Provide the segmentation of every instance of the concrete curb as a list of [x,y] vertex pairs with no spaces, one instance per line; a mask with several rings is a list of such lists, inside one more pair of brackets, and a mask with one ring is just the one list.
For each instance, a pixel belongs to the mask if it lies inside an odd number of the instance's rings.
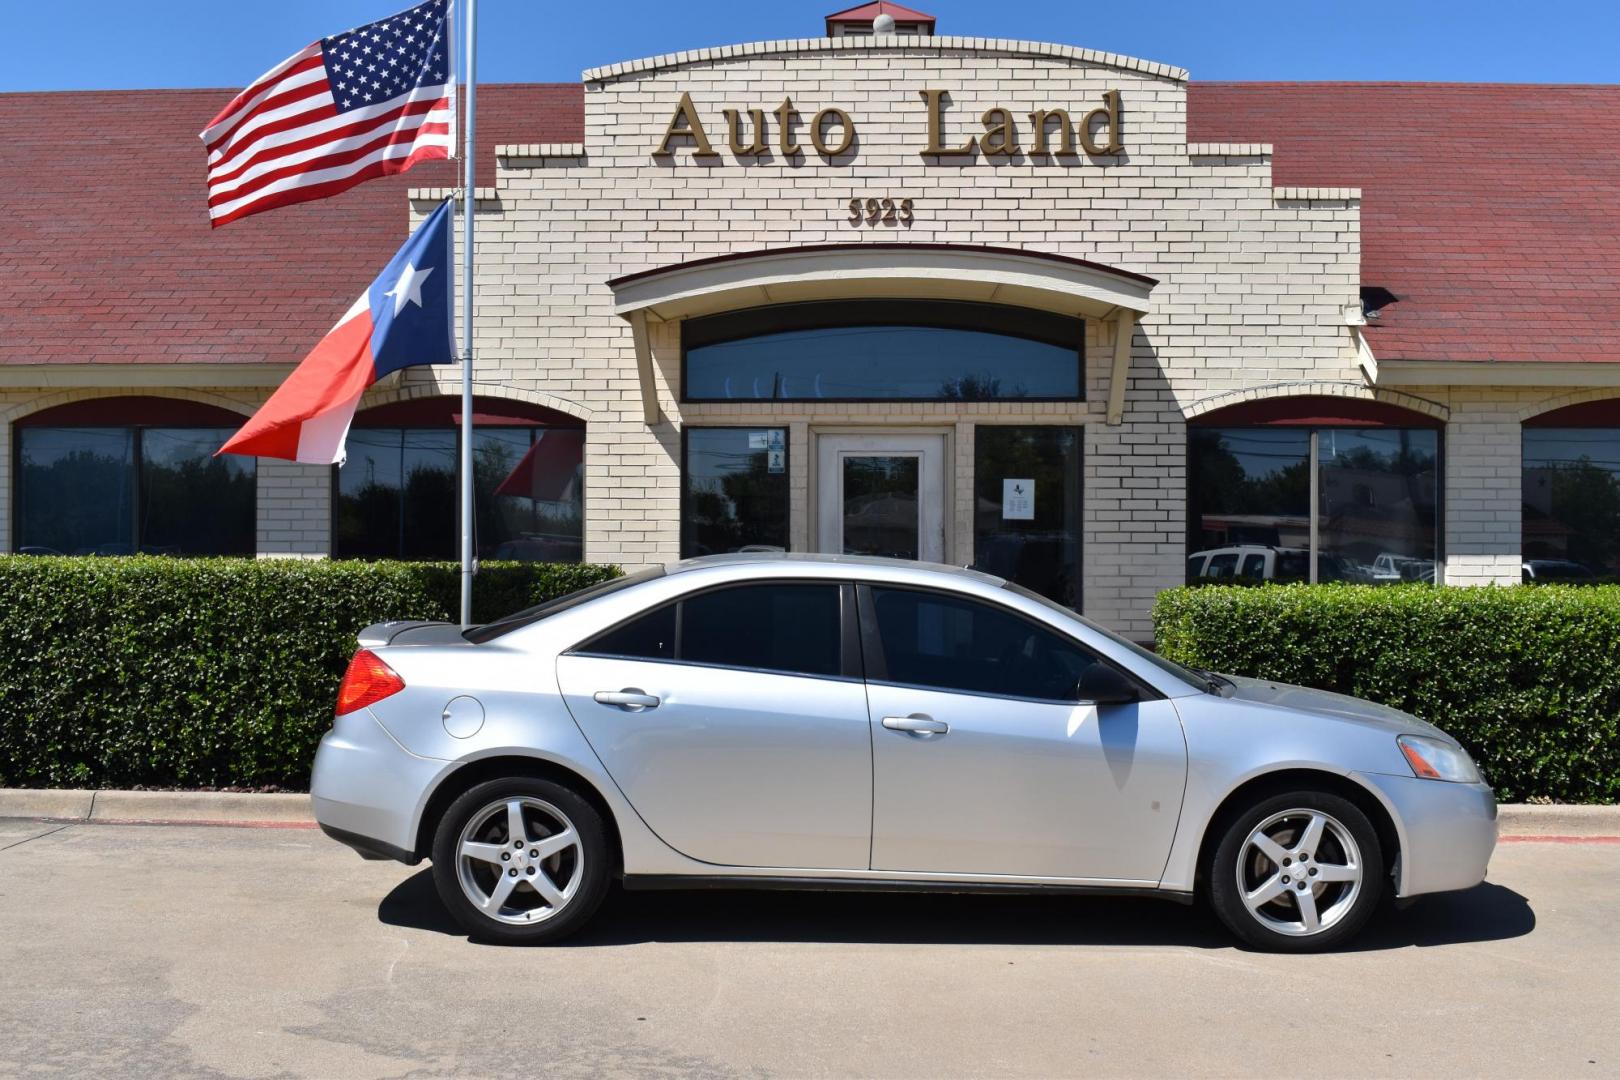
[[[310,825],[314,823],[310,797],[305,794],[247,794],[243,793],[38,789],[0,789],[0,817],[117,822],[278,823]],[[1499,809],[1499,824],[1502,835],[1541,836],[1620,836],[1620,805],[1549,805],[1503,804]]]
[[46,818],[55,820],[238,823],[315,823],[308,794],[259,794],[215,792],[119,791],[0,789],[0,817]]
[[1571,836],[1620,835],[1620,805],[1552,805],[1504,804],[1499,807],[1499,830],[1502,835]]

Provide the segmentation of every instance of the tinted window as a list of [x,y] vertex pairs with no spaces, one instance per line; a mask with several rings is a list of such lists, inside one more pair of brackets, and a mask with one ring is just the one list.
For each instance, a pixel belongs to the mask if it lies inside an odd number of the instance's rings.
[[1522,516],[1522,552],[1528,564],[1526,580],[1591,582],[1620,579],[1620,428],[1531,428],[1523,431]]
[[250,555],[254,551],[256,459],[232,455],[212,456],[234,431],[227,428],[82,427],[25,427],[18,432],[18,547],[37,553],[127,555],[139,552],[173,555]]
[[789,518],[788,430],[780,427],[746,428],[685,428],[685,465],[683,471],[682,558],[749,550],[788,550]]
[[[338,468],[334,506],[336,555],[345,558],[453,559],[458,549],[458,492],[459,430],[451,428],[360,428],[351,429],[347,440],[348,460]],[[474,442],[475,535],[478,557],[493,560],[577,562],[582,556],[584,430],[535,426],[475,427]]]
[[1080,606],[1082,507],[1082,432],[1078,427],[983,425],[974,428],[975,480],[975,567],[1016,582],[1072,608]]
[[738,586],[702,594],[682,601],[680,660],[817,675],[840,674],[840,616],[838,585],[771,585]]
[[601,635],[581,648],[581,652],[598,655],[620,656],[640,659],[669,660],[674,658],[676,605],[671,604],[623,624]]
[[880,300],[784,305],[687,320],[683,325],[685,399],[695,401],[762,400],[920,400],[973,401],[1016,399],[1082,400],[1081,357],[1082,321],[1042,312],[987,304]]
[[921,591],[874,588],[872,594],[888,681],[947,690],[1063,701],[1077,701],[1076,687],[1083,671],[1098,660],[1078,645],[1011,612],[974,601]]

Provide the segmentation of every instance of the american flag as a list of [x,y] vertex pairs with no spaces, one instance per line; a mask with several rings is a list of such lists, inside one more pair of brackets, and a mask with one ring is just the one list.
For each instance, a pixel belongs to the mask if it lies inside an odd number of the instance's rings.
[[208,155],[208,208],[213,227],[271,208],[331,196],[372,178],[406,171],[419,161],[449,158],[454,144],[454,84],[450,76],[449,0],[428,0],[412,9],[316,42],[276,66],[235,97],[200,134]]

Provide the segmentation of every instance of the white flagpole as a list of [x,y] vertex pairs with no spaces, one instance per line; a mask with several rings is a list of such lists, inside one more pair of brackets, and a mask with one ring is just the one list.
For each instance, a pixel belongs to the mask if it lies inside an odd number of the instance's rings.
[[462,208],[463,212],[462,325],[462,422],[460,462],[461,488],[461,518],[460,621],[463,625],[472,623],[472,595],[474,568],[473,385],[475,162],[476,14],[476,0],[465,0],[465,106]]

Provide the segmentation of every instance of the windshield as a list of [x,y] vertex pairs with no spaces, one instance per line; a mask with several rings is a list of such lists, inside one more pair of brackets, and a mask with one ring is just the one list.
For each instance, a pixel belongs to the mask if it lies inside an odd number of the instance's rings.
[[1007,581],[1003,587],[1016,594],[1041,604],[1079,622],[1124,647],[1141,659],[1194,688],[1206,692],[1213,692],[1210,679],[1203,674],[1168,659],[1107,629],[1072,609],[1018,584]]
[[664,568],[659,566],[584,587],[489,623],[468,628],[463,634],[464,639],[475,644],[486,642],[593,599],[634,586],[664,575]]

